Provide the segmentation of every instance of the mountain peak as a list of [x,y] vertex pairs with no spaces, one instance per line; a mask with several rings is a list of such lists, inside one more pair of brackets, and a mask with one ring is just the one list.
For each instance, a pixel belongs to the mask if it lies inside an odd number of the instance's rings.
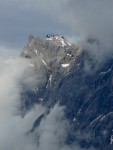
[[[23,99],[25,99],[25,105],[28,108],[34,106],[35,103],[41,104],[47,108],[47,112],[38,117],[33,126],[32,131],[34,131],[40,127],[40,122],[48,116],[52,109],[58,102],[60,106],[65,107],[65,117],[67,121],[71,124],[70,132],[67,136],[66,140],[70,145],[76,142],[80,145],[81,149],[85,149],[93,147],[99,150],[109,150],[113,149],[113,87],[113,58],[107,59],[103,65],[97,69],[98,62],[97,64],[91,54],[89,50],[85,49],[81,49],[78,45],[73,45],[69,46],[65,45],[59,45],[66,41],[63,36],[55,35],[46,35],[45,39],[38,38],[30,36],[27,43],[21,53],[21,57],[25,58],[29,58],[29,69],[34,71],[36,73],[37,81],[38,85],[29,91],[25,92]],[[99,41],[93,38],[91,38],[86,41],[93,46],[93,44],[99,44]]]
[[71,45],[66,39],[64,36],[57,35],[51,34],[49,35],[48,33],[46,36],[46,40],[51,41],[55,44],[59,46],[65,47],[66,46],[71,46]]
[[32,59],[30,60],[34,62],[30,64],[31,67],[36,66],[37,66],[37,61],[42,63],[39,63],[48,69],[46,70],[55,70],[55,68],[59,68],[61,72],[65,73],[68,72],[72,65],[74,61],[76,55],[79,49],[78,47],[74,46],[67,42],[66,38],[62,36],[56,35],[46,35],[46,39],[44,39],[37,37],[37,38],[31,35],[32,36],[29,36],[27,44],[26,44],[21,53],[21,57]]

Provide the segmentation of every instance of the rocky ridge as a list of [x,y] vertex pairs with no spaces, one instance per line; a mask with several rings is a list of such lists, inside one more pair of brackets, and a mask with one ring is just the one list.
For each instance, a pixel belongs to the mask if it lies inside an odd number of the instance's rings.
[[[21,57],[32,60],[31,61],[30,67],[36,69],[38,66],[42,71],[42,67],[45,73],[46,78],[45,83],[41,84],[40,89],[32,89],[26,93],[23,93],[25,101],[24,107],[29,108],[35,103],[40,103],[48,107],[48,111],[52,107],[57,103],[61,105],[65,106],[65,115],[68,120],[72,126],[72,131],[69,136],[67,141],[69,145],[70,144],[76,141],[81,147],[87,149],[91,147],[100,150],[111,150],[113,147],[113,91],[113,57],[109,58],[101,67],[95,70],[96,65],[92,57],[87,50],[81,50],[78,46],[69,44],[68,42],[64,40],[65,38],[60,36],[54,35],[47,35],[45,39],[37,38],[30,36],[28,42],[24,48],[21,53]],[[40,122],[41,118],[44,118],[44,113],[35,121],[33,128],[34,131]],[[90,70],[86,70],[86,63]]]

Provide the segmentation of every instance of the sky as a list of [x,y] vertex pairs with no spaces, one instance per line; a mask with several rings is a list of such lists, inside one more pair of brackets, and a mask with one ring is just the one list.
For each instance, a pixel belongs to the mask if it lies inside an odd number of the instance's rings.
[[[49,6],[50,4],[47,4],[51,1],[39,0],[7,0],[0,0],[0,46],[3,47],[18,48],[22,48],[26,42],[29,35],[32,34],[36,36],[46,37],[44,36],[47,34],[54,33],[66,35],[71,35],[72,33],[69,27],[62,23],[56,19],[51,15],[53,12],[54,11],[53,8],[54,4],[52,4],[53,6]],[[49,11],[48,9],[49,7]]]
[[63,35],[72,39],[75,41],[80,38],[81,40],[85,37],[90,37],[99,38],[104,43],[106,41],[106,46],[111,46],[112,41],[113,37],[113,28],[112,30],[113,24],[113,10],[112,8],[113,4],[113,0],[94,0],[58,0],[22,0],[0,0],[0,47],[14,48],[16,49],[20,48],[21,50],[25,44],[29,35],[32,34],[36,36],[46,37],[44,36],[47,34],[54,33]]

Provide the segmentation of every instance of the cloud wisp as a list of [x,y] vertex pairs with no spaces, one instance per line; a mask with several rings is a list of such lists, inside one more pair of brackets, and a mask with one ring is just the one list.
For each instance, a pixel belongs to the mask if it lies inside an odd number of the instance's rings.
[[[25,150],[29,150],[33,149],[34,150],[36,149],[36,145],[32,143],[32,137],[30,137],[26,136],[26,132],[30,130],[36,118],[45,111],[44,107],[43,107],[40,105],[38,105],[34,107],[23,117],[22,118],[20,109],[21,103],[21,93],[22,88],[20,83],[22,82],[23,76],[28,68],[28,64],[30,63],[26,62],[26,60],[23,60],[19,58],[15,58],[15,54],[11,57],[7,56],[3,57],[3,54],[1,50],[1,52],[2,56],[0,67],[0,114],[0,140],[0,149],[2,150],[6,150],[10,149],[14,150],[17,149],[17,150],[21,149]],[[28,76],[27,82],[27,86],[29,86],[31,83],[31,78],[30,81]],[[33,81],[35,79],[32,79],[32,83]]]

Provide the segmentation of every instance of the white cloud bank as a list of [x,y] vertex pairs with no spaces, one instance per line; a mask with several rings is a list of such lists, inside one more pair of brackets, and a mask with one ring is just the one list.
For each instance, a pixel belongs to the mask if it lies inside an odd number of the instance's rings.
[[[44,108],[41,108],[43,107],[39,105],[35,107],[23,117],[21,115],[21,111],[19,110],[21,103],[20,98],[21,100],[21,92],[22,88],[20,83],[23,82],[20,80],[22,80],[25,73],[28,68],[28,64],[30,64],[24,60],[17,58],[13,55],[12,57],[8,56],[7,58],[5,54],[4,55],[6,57],[3,57],[3,51],[1,49],[1,56],[0,54],[1,59],[0,64],[0,149],[3,150],[21,150],[19,149],[28,150],[34,150],[36,149],[36,145],[32,143],[32,137],[30,137],[26,136],[26,132],[30,130],[31,129],[34,122],[37,117],[44,112]],[[28,87],[30,83],[31,85],[31,79],[29,80],[27,80],[27,85]],[[34,80],[33,78],[32,81]]]

